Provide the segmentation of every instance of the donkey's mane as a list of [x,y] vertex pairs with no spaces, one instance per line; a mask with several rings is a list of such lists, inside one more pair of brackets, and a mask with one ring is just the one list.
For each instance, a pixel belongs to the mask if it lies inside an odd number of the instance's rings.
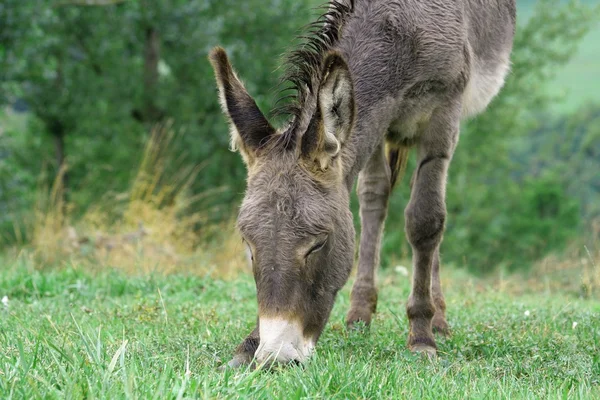
[[299,36],[300,44],[285,56],[283,64],[285,71],[281,79],[278,99],[271,114],[275,117],[285,116],[290,118],[290,126],[283,138],[285,143],[289,144],[293,139],[295,129],[299,121],[306,99],[311,95],[315,95],[321,78],[323,57],[329,51],[338,43],[345,19],[351,14],[354,8],[354,0],[333,0],[328,4],[324,5],[327,9],[317,20],[305,27],[304,33]]

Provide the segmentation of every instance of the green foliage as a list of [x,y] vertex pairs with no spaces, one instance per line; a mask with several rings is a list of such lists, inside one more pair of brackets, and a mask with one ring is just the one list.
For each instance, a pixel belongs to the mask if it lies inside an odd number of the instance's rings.
[[539,174],[539,171],[552,171],[556,179],[570,195],[580,200],[583,214],[589,221],[600,217],[600,205],[597,200],[600,195],[600,182],[598,171],[600,171],[600,107],[596,105],[589,105],[567,117],[562,117],[557,120],[544,123],[539,128],[523,139],[518,151],[514,152],[514,159],[522,165],[530,167],[532,174]]
[[[493,208],[481,208],[469,213],[465,226],[458,223],[451,224],[447,238],[451,244],[456,245],[451,250],[453,254],[464,254],[463,259],[471,269],[486,272],[499,265],[517,268],[528,266],[531,261],[539,259],[549,251],[560,251],[569,240],[579,234],[579,225],[580,215],[577,201],[570,197],[554,177],[546,176],[522,181],[519,185],[510,185],[506,187],[498,187],[501,193],[494,191],[487,191],[482,200],[482,204],[493,204]],[[487,221],[487,225],[482,225],[478,231],[476,224]],[[502,202],[497,199],[498,195],[502,196]]]
[[[29,129],[11,130],[0,137],[0,144],[7,152],[0,161],[1,181],[12,188],[0,190],[0,204],[16,211],[31,209],[38,176],[46,164],[50,182],[57,173],[61,162],[56,154],[59,139],[64,141],[65,160],[68,167],[68,194],[76,212],[84,210],[91,202],[110,192],[124,192],[128,187],[151,127],[158,122],[172,121],[173,129],[182,133],[173,151],[178,162],[170,167],[174,169],[186,164],[202,164],[204,171],[191,188],[199,194],[219,186],[229,186],[218,200],[226,212],[242,190],[245,173],[241,160],[228,151],[229,132],[218,103],[213,75],[206,57],[209,49],[218,44],[225,46],[261,105],[270,103],[269,95],[276,81],[275,69],[283,52],[299,28],[310,20],[311,11],[307,5],[290,0],[254,1],[194,1],[168,0],[156,2],[137,1],[91,2],[106,6],[87,5],[79,1],[8,0],[0,7],[3,23],[0,27],[0,62],[2,99],[11,102],[21,98],[29,105],[32,115]],[[14,213],[3,218],[3,230],[19,221],[20,217]],[[152,42],[148,32],[156,32],[156,42]],[[18,205],[13,204],[15,196],[20,199]]]
[[0,135],[0,246],[7,241],[12,242],[16,240],[21,242],[24,238],[19,230],[23,227],[20,222],[26,217],[35,202],[36,193],[34,189],[40,185],[40,175],[46,169],[41,155],[45,153],[45,148],[50,144],[49,138],[42,134],[34,134],[37,130],[36,124],[26,127],[26,118],[8,114],[2,115],[0,112],[0,119],[6,122]]
[[598,398],[600,381],[600,303],[596,300],[585,300],[560,292],[519,295],[500,291],[495,284],[482,282],[454,271],[446,274],[448,311],[454,334],[450,339],[439,339],[440,357],[434,363],[411,355],[406,348],[408,324],[401,305],[409,294],[409,279],[385,272],[381,278],[389,284],[380,291],[378,312],[369,333],[347,332],[342,326],[349,303],[349,286],[341,292],[312,360],[304,367],[292,367],[271,373],[260,371],[218,371],[217,367],[229,360],[235,347],[255,324],[256,309],[254,284],[250,276],[227,282],[207,277],[171,276],[128,277],[106,269],[95,275],[76,268],[43,272],[29,269],[26,264],[0,266],[0,297],[7,296],[7,307],[0,303],[0,349],[0,397],[5,398],[274,398],[438,398],[451,399],[478,398]]
[[[600,98],[600,82],[597,78],[597,73],[600,69],[600,60],[597,43],[600,39],[600,25],[597,21],[590,29],[588,33],[577,43],[577,52],[570,58],[569,62],[554,72],[555,76],[551,81],[546,82],[547,90],[556,97],[560,97],[561,101],[553,103],[550,108],[552,112],[569,113],[575,112],[587,102],[598,102]],[[536,13],[536,6],[537,0],[518,0],[518,10],[517,17],[521,22],[525,22]],[[579,0],[579,3],[592,7],[598,4],[598,0]],[[561,4],[567,3],[567,0],[562,0]]]

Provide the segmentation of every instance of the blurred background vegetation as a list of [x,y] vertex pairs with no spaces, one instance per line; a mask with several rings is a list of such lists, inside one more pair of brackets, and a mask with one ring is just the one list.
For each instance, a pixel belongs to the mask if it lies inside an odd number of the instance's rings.
[[[228,128],[220,110],[207,54],[214,45],[223,45],[264,112],[272,105],[282,54],[292,46],[302,27],[314,19],[322,0],[27,0],[3,0],[0,4],[0,253],[25,254],[41,267],[80,262],[117,266],[133,265],[144,271],[190,270],[202,264],[222,273],[237,270],[244,263],[242,247],[232,225],[245,185],[245,170],[239,155],[228,152]],[[442,251],[446,263],[480,272],[524,269],[541,260],[572,258],[576,264],[593,264],[600,254],[600,31],[598,1],[518,0],[518,26],[510,76],[503,91],[484,114],[464,124],[450,173],[448,188],[448,227]],[[383,247],[382,268],[396,265],[411,256],[403,232],[403,211],[409,196],[407,178],[393,194]]]

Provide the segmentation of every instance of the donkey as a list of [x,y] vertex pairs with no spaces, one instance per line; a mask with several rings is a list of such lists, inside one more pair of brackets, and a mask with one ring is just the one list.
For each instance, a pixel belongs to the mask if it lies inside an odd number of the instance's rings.
[[257,106],[234,71],[223,48],[214,48],[209,57],[215,72],[221,104],[231,123],[231,148],[240,152],[248,169],[247,188],[238,216],[238,227],[248,251],[257,290],[258,318],[256,327],[238,347],[229,365],[235,367],[255,362],[304,362],[311,354],[329,316],[337,293],[348,279],[354,262],[355,232],[349,204],[352,187],[357,177],[361,230],[357,275],[351,294],[351,305],[346,321],[349,328],[361,321],[369,325],[377,303],[375,276],[390,192],[398,176],[402,173],[410,148],[416,148],[417,166],[413,176],[411,196],[405,211],[405,233],[413,252],[413,282],[406,308],[409,324],[408,349],[435,356],[437,349],[433,331],[449,334],[440,279],[440,247],[446,219],[445,190],[448,168],[458,141],[460,120],[483,111],[501,88],[509,67],[516,17],[515,0],[334,0],[313,26],[303,44],[289,54],[284,80],[293,88],[292,99],[276,110],[287,115],[289,122],[279,129],[273,127]]

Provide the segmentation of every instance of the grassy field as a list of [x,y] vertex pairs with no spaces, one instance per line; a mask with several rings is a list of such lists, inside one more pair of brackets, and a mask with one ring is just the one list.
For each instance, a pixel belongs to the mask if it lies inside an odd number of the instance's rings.
[[600,300],[581,299],[576,293],[548,288],[537,292],[529,289],[516,278],[479,280],[456,270],[445,271],[449,317],[454,333],[451,338],[439,340],[440,357],[432,362],[411,355],[406,349],[407,323],[403,307],[409,288],[409,278],[394,272],[382,272],[379,311],[370,332],[347,332],[343,326],[344,314],[348,307],[348,287],[339,297],[331,319],[318,345],[315,357],[306,365],[273,372],[217,370],[230,357],[235,346],[252,327],[255,317],[254,287],[250,276],[241,276],[232,281],[182,275],[129,277],[117,271],[87,272],[72,268],[38,273],[23,263],[5,265],[0,268],[0,308],[0,398],[111,398],[415,398],[598,398],[600,394]]

